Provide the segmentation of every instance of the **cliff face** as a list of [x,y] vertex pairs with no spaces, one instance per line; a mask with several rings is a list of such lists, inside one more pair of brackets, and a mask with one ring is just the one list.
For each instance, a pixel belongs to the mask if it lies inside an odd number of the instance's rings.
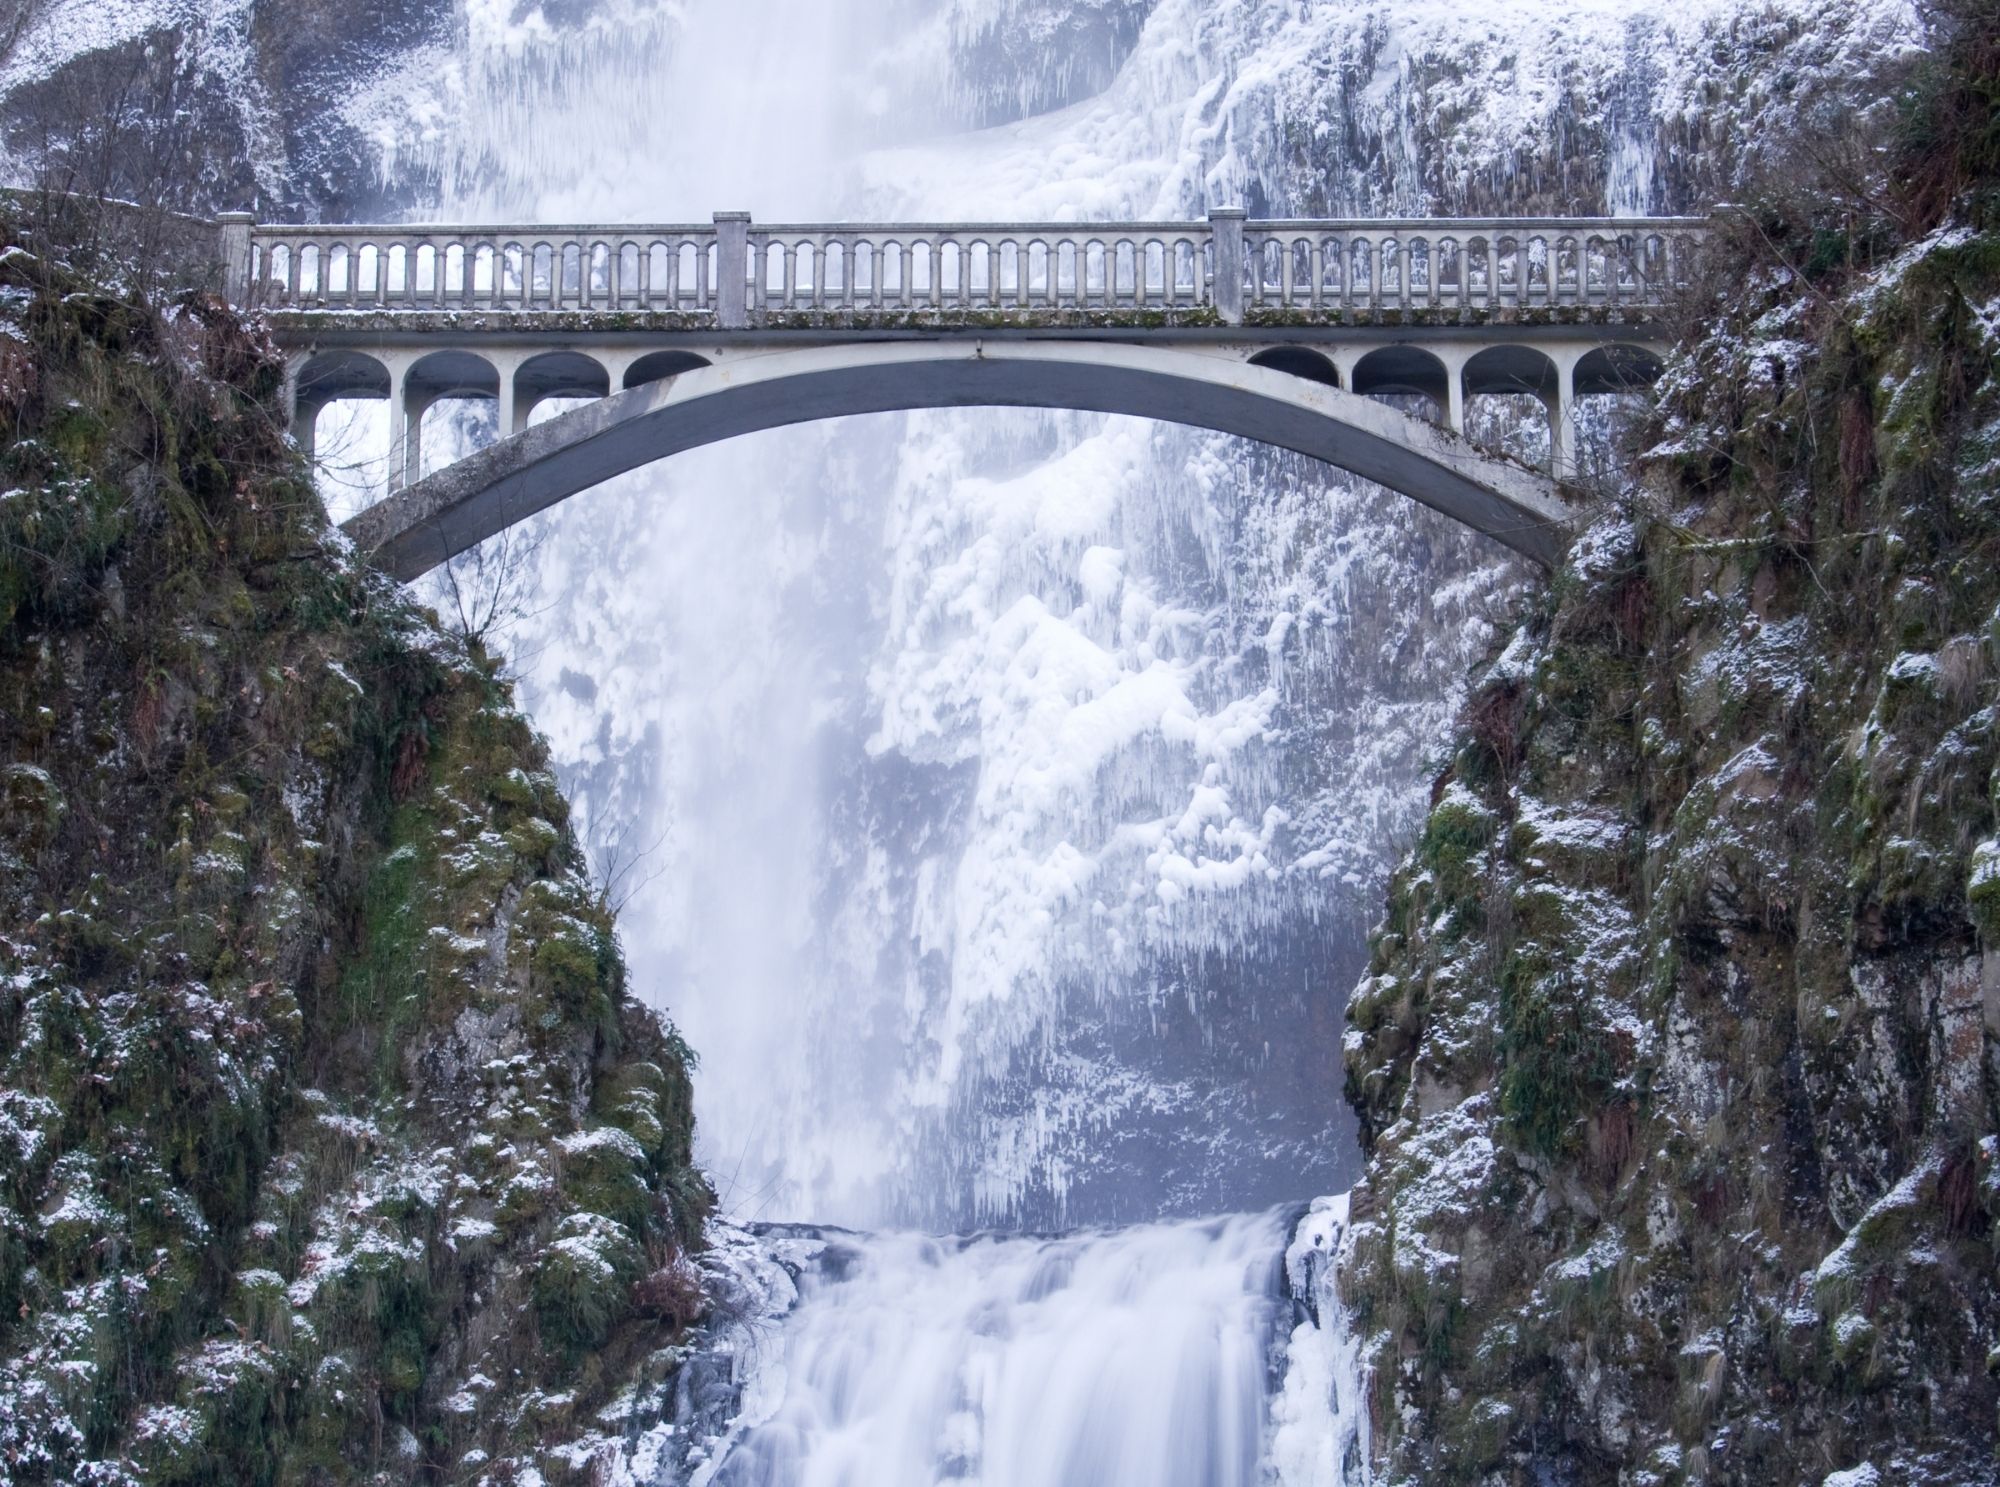
[[629,994],[610,915],[588,879],[543,750],[485,657],[452,639],[332,535],[276,413],[280,361],[220,305],[197,300],[163,318],[15,245],[0,252],[0,1311],[0,1481],[25,1483],[435,1481],[536,1468],[552,1481],[586,1471],[609,1433],[639,1432],[660,1414],[677,1355],[667,1348],[700,1304],[690,1261],[709,1194],[690,1164],[689,1055],[677,1035]]
[[6,143],[0,186],[39,183],[192,211],[255,209],[267,220],[383,220],[407,205],[410,189],[389,184],[383,169],[425,124],[379,103],[407,70],[437,74],[464,18],[454,0],[153,0],[77,4],[72,0],[18,0],[0,19],[0,137]]
[[2000,690],[2000,522],[1993,461],[2000,446],[2000,219],[1993,213],[1995,53],[1990,10],[1970,18],[1907,103],[1900,169],[1845,200],[1824,161],[1863,158],[1828,140],[1808,182],[1730,230],[1720,251],[1734,267],[1700,307],[1648,433],[1645,482],[1581,538],[1541,606],[1475,685],[1419,844],[1393,881],[1389,912],[1350,1014],[1348,1088],[1371,1148],[1345,1280],[1374,1367],[1376,1452],[1392,1482],[1991,1483],[1995,1471],[2000,1109]]

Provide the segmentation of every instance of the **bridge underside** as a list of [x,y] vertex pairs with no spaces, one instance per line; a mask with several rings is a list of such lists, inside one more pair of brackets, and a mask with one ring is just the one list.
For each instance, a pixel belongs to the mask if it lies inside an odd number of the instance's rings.
[[[411,579],[537,512],[611,477],[679,451],[765,429],[848,415],[945,407],[1002,406],[1060,408],[1148,417],[1249,438],[1314,457],[1408,495],[1545,564],[1556,556],[1572,518],[1554,480],[1481,452],[1451,431],[1341,387],[1340,369],[1327,359],[1325,377],[1294,357],[1244,359],[1240,350],[1095,341],[953,339],[872,341],[752,352],[700,366],[695,355],[647,369],[657,375],[616,394],[583,364],[543,368],[546,387],[602,399],[525,429],[388,497],[345,524],[352,538],[398,578]],[[301,381],[301,413],[309,429],[312,405],[336,396],[381,395],[378,359],[355,352],[320,352],[319,382]],[[1585,347],[1557,374],[1525,361],[1487,368],[1499,388],[1553,397],[1571,383]],[[436,383],[418,396],[491,395],[490,364],[469,357],[433,368]],[[1449,389],[1401,384],[1430,368],[1414,362],[1409,369],[1379,368],[1375,391],[1442,393],[1457,416],[1459,399]],[[503,432],[526,418],[513,406],[519,391],[503,400]]]

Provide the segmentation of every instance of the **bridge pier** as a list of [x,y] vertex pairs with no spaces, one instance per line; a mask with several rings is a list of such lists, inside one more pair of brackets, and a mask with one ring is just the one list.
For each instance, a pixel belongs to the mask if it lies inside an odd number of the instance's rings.
[[519,433],[526,428],[526,412],[520,408],[516,378],[518,358],[500,367],[500,386],[496,422],[497,437],[504,439]]
[[1575,371],[1581,352],[1571,348],[1561,348],[1551,357],[1556,369],[1556,387],[1545,401],[1551,424],[1551,473],[1558,482],[1571,482],[1577,475],[1575,410],[1576,404]]
[[1216,314],[1227,325],[1239,325],[1243,322],[1245,269],[1245,210],[1240,208],[1212,208],[1208,215],[1213,257],[1213,295]]
[[[749,284],[748,237],[751,214],[746,212],[720,212],[713,216],[717,249],[717,282],[714,287],[717,325],[725,329],[740,329],[748,326],[748,290]],[[757,269],[761,294],[764,265],[758,264]]]
[[410,413],[407,364],[397,363],[390,367],[389,419],[388,487],[393,492],[413,483],[413,470],[420,470],[420,420],[412,420]]
[[1465,408],[1466,404],[1465,367],[1472,354],[1469,350],[1448,346],[1437,346],[1431,350],[1444,365],[1446,373],[1446,405],[1443,411],[1446,426],[1454,433],[1463,436],[1465,432]]

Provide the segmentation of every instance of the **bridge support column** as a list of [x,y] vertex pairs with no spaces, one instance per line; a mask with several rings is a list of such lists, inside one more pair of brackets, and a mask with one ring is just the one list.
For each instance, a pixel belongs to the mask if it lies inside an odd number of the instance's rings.
[[422,426],[424,414],[437,399],[406,391],[404,485],[414,484],[422,478]]
[[389,418],[389,447],[385,477],[390,491],[401,490],[409,481],[411,434],[407,382],[407,366],[399,361],[390,367]]
[[1571,481],[1577,478],[1574,373],[1580,353],[1565,349],[1552,355],[1557,374],[1557,387],[1548,405],[1551,424],[1551,469],[1557,481]]
[[310,458],[312,432],[309,424],[301,429],[299,380],[306,358],[297,354],[287,357],[281,395],[281,403],[284,410],[288,429],[292,432],[295,440]]
[[323,405],[315,402],[300,402],[295,408],[290,419],[290,427],[294,442],[309,463],[316,461],[316,422]]
[[1214,208],[1209,212],[1214,274],[1212,290],[1216,312],[1226,324],[1241,325],[1243,318],[1243,287],[1245,275],[1244,244],[1244,222],[1246,214],[1243,208]]
[[499,368],[499,384],[496,413],[496,438],[505,439],[523,431],[526,426],[526,413],[521,407],[516,383],[519,367],[513,364],[502,364]]
[[1441,346],[1432,348],[1445,370],[1446,396],[1443,411],[1446,425],[1452,432],[1461,436],[1465,435],[1465,367],[1471,354],[1463,348],[1452,346]]

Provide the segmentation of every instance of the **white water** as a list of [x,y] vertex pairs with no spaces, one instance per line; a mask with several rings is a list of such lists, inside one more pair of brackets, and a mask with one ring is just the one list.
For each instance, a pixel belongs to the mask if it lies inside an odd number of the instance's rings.
[[1365,1482],[1358,1365],[1342,1330],[1295,1316],[1308,1300],[1332,1322],[1338,1315],[1325,1260],[1344,1232],[1345,1199],[1320,1202],[1291,1241],[1280,1213],[1047,1237],[990,1236],[945,1240],[908,1234],[769,1241],[803,1268],[796,1303],[779,1332],[759,1349],[739,1421],[690,1478],[696,1487],[1079,1487],[1344,1487]]

